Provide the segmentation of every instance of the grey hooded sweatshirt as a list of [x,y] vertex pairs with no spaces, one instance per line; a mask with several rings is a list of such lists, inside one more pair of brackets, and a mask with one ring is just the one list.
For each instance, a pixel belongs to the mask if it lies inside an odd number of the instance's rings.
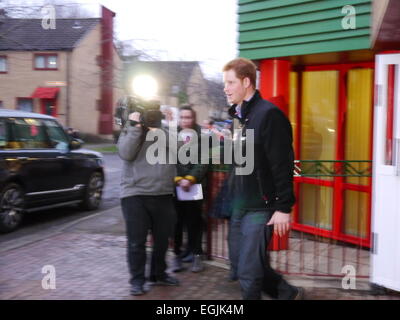
[[[149,147],[153,145],[155,141],[145,141],[141,144],[142,127],[133,127],[128,124],[121,132],[118,142],[118,152],[120,157],[123,161],[123,167],[121,179],[121,190],[120,197],[125,198],[130,196],[143,195],[166,195],[174,193],[174,178],[176,175],[176,164],[159,164],[161,163],[150,164],[146,158],[146,154]],[[167,161],[169,152],[168,135],[168,131],[161,129],[155,130],[163,130],[167,138],[166,149]]]

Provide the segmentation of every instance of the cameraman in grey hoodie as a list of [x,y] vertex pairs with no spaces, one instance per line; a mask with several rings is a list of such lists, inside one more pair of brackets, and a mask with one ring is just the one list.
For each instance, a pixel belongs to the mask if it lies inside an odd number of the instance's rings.
[[[141,295],[146,292],[145,283],[146,248],[145,246],[149,229],[151,230],[153,239],[153,248],[150,272],[150,282],[154,285],[179,285],[179,281],[165,272],[167,267],[165,259],[169,238],[173,236],[176,219],[176,214],[173,201],[174,185],[173,181],[176,174],[176,164],[167,164],[156,163],[151,165],[146,157],[147,149],[155,142],[146,140],[146,134],[148,130],[164,130],[153,128],[144,128],[140,122],[140,113],[135,112],[129,115],[129,120],[122,131],[118,141],[118,153],[123,162],[123,167],[121,181],[121,204],[126,226],[128,244],[127,249],[127,259],[131,277],[130,282],[132,295]],[[169,155],[169,146],[167,142],[165,152]]]

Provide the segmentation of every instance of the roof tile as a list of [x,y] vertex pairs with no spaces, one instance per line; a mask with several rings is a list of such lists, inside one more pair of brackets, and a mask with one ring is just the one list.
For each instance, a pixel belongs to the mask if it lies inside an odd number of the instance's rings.
[[60,50],[69,50],[74,48],[80,39],[84,37],[86,33],[92,29],[100,22],[100,18],[72,19],[56,19],[56,29],[44,29],[42,26],[42,19],[7,19],[0,21],[0,50],[10,50],[14,51],[18,50],[27,51]]

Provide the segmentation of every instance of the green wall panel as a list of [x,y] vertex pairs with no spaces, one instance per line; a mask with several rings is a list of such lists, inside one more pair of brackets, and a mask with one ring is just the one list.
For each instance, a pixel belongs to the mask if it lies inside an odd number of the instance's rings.
[[328,34],[313,34],[301,36],[284,38],[280,38],[263,41],[260,41],[244,43],[240,46],[242,50],[268,48],[298,44],[304,44],[313,42],[317,42],[343,39],[364,36],[369,37],[369,28],[362,28],[354,30],[348,30],[343,36],[342,32],[332,32]]
[[316,2],[316,0],[262,0],[260,1],[253,1],[246,3],[241,2],[243,1],[239,1],[239,13],[246,12],[256,11],[261,10],[270,9],[278,7],[295,5],[303,3],[312,2]]
[[369,44],[369,38],[361,37],[357,37],[355,38],[326,41],[319,43],[312,43],[300,44],[268,48],[244,50],[240,51],[240,56],[245,57],[249,59],[263,59],[273,57],[293,56],[300,55],[319,53],[337,52],[342,51],[358,50],[365,49]]
[[[323,21],[329,19],[333,19],[337,22],[338,28],[341,28],[341,22],[343,18],[343,15],[340,8],[331,8],[331,10],[316,11],[307,13],[304,13],[300,15],[293,15],[282,17],[274,18],[270,18],[263,20],[243,23],[239,24],[239,31],[245,31],[261,29],[268,28],[279,27],[287,25],[292,25],[312,22],[319,21]],[[369,16],[370,12],[370,7],[367,3],[363,5],[360,5],[357,9],[357,19],[361,14]]]
[[[240,56],[254,59],[258,59],[306,54],[365,49],[370,49],[371,9],[371,0],[352,0],[350,4],[348,0],[239,0],[239,39],[238,37]],[[353,5],[356,10],[356,29],[344,30],[342,26],[342,21],[345,15],[341,12],[344,5]]]
[[[278,18],[293,15],[300,15],[305,13],[309,13],[328,10],[331,9],[338,9],[341,11],[342,7],[349,4],[349,0],[339,0],[315,1],[311,2],[303,3],[290,6],[281,6],[274,8],[266,10],[261,10],[249,12],[240,13],[239,18],[239,23],[252,22],[258,20],[263,20],[273,18]],[[370,6],[370,1],[360,0],[354,0],[350,3],[358,8],[363,4],[364,5]]]

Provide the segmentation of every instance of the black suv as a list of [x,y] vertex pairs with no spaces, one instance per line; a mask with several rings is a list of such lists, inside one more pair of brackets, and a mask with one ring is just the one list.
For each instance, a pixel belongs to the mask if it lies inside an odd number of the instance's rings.
[[0,232],[8,232],[16,229],[21,222],[22,214],[55,207],[76,204],[87,210],[97,209],[101,200],[104,181],[102,154],[80,148],[83,141],[69,137],[56,119],[50,116],[14,110],[0,109]]

